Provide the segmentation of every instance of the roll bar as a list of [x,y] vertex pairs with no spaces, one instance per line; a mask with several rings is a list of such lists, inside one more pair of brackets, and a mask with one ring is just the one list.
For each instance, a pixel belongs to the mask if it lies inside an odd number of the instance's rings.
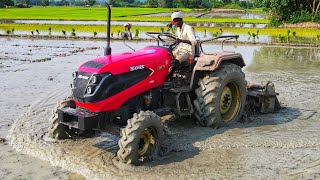
[[205,54],[207,54],[203,51],[202,44],[202,43],[207,42],[208,42],[219,39],[224,39],[221,43],[221,48],[223,52],[223,43],[228,40],[235,39],[239,38],[239,35],[223,35],[225,36],[220,36],[206,40],[200,41],[200,48],[202,53]]

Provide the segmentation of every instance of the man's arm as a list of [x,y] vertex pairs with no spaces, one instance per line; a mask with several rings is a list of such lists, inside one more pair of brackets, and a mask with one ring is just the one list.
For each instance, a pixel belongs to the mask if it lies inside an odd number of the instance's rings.
[[190,26],[186,26],[185,29],[187,36],[188,39],[181,39],[177,38],[176,41],[177,39],[177,43],[181,43],[180,42],[189,44],[190,45],[194,44],[196,43],[196,39],[195,37],[193,28]]

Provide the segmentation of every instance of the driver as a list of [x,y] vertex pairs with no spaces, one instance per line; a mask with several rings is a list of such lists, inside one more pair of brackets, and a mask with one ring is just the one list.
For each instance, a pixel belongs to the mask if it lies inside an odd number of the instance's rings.
[[178,44],[178,45],[174,51],[173,50],[173,55],[175,59],[179,61],[179,63],[186,62],[184,61],[189,61],[190,58],[193,58],[194,52],[194,47],[196,43],[196,40],[193,27],[183,22],[183,15],[181,11],[176,11],[171,14],[172,25],[173,25],[177,27],[176,34],[177,38],[176,40]]

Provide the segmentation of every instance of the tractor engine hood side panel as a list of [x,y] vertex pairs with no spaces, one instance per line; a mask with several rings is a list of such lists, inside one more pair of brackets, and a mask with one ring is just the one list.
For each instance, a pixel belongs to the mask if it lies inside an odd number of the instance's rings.
[[[156,87],[163,85],[170,65],[172,56],[169,54],[167,49],[156,47],[147,47],[139,51],[132,53],[123,53],[121,54],[104,56],[85,63],[79,68],[78,77],[81,75],[88,77],[86,81],[74,85],[73,94],[75,98],[76,104],[79,107],[87,109],[92,112],[102,112],[114,110],[119,108],[129,99],[139,94]],[[99,85],[93,88],[93,93],[88,95],[87,91],[93,76],[102,76],[99,79]],[[76,86],[81,87],[79,90]]]

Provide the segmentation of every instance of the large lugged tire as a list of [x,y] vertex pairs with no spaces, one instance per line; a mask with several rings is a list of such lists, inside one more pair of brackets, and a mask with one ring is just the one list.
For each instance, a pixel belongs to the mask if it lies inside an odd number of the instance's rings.
[[73,99],[72,97],[69,97],[65,98],[57,104],[57,106],[52,110],[52,114],[50,120],[49,119],[50,125],[48,131],[48,133],[51,138],[58,139],[58,140],[70,138],[72,136],[76,133],[76,130],[74,129],[69,129],[69,127],[65,125],[61,124],[59,124],[57,110],[61,108],[67,107],[71,107],[75,106],[74,103]]
[[162,131],[161,126],[160,117],[154,113],[150,111],[142,111],[139,113],[135,113],[133,117],[129,119],[127,125],[121,132],[122,137],[120,139],[118,143],[120,148],[118,152],[117,151],[117,156],[122,163],[128,164],[139,165],[143,160],[148,159],[152,159],[152,157],[158,154],[160,144],[162,137]]
[[240,67],[232,63],[224,62],[220,66],[216,71],[207,73],[204,77],[199,79],[199,87],[195,91],[197,98],[194,102],[195,110],[195,116],[199,124],[206,127],[210,127],[217,128],[225,126],[235,121],[238,121],[241,117],[245,106],[246,94],[246,85],[245,76]]

